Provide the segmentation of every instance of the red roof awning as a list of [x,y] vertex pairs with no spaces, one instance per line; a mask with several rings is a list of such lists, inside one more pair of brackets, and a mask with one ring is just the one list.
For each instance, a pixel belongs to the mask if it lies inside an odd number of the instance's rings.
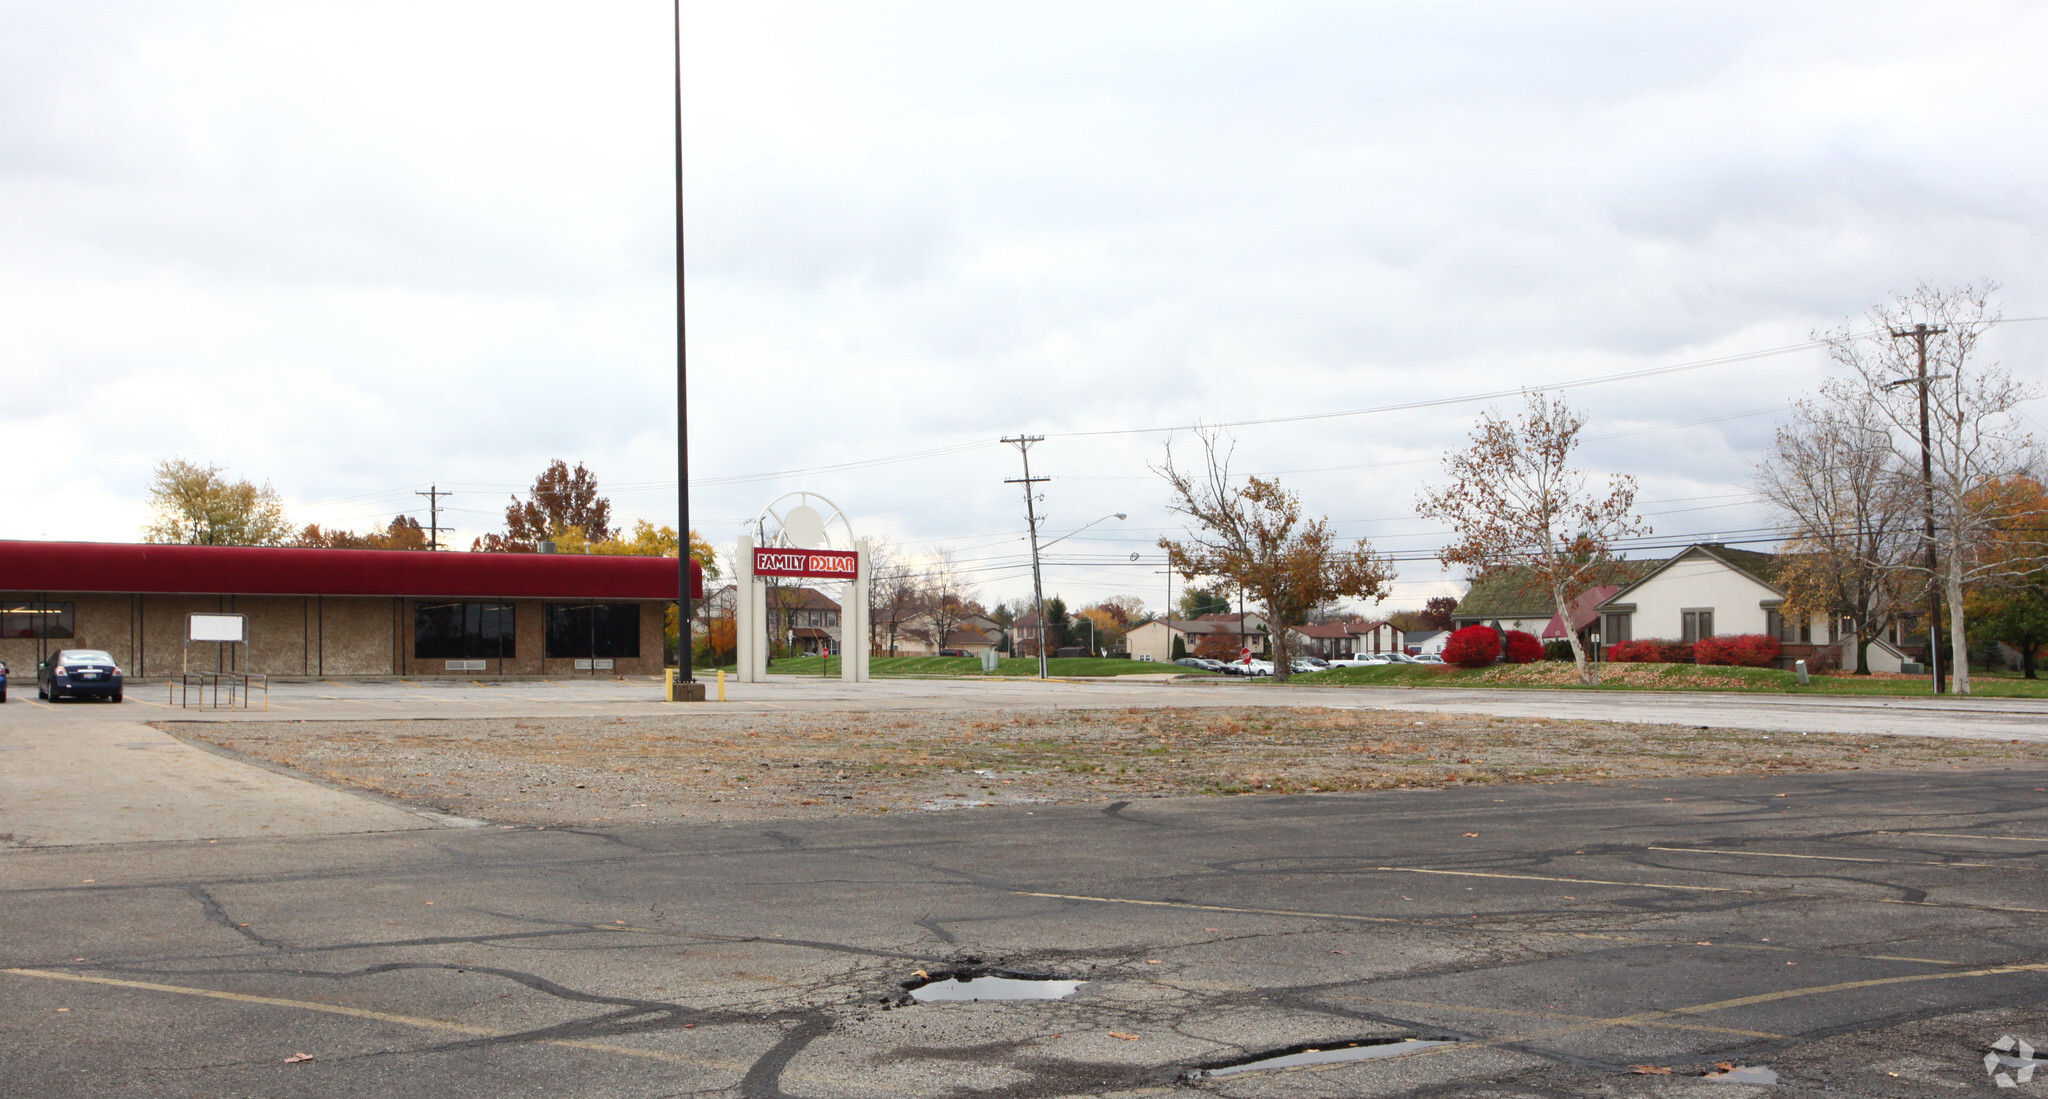
[[[390,596],[445,598],[517,598],[675,600],[679,591],[679,569],[675,558],[563,554],[488,553],[57,542],[0,541],[0,591],[271,595]],[[690,561],[692,598],[703,598],[702,567]]]

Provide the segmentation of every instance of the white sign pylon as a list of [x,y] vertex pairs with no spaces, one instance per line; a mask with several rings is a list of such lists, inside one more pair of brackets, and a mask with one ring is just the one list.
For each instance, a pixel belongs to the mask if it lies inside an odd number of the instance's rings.
[[[737,676],[741,682],[757,683],[766,681],[769,646],[766,592],[756,568],[756,550],[772,548],[826,549],[818,543],[829,540],[815,510],[806,505],[793,509],[790,515],[795,521],[757,548],[753,535],[741,535],[736,542],[735,616]],[[868,682],[870,669],[869,632],[870,542],[865,538],[853,540],[854,572],[850,579],[842,572],[819,573],[817,579],[844,583],[840,614],[841,680],[851,683]],[[769,556],[771,563],[762,568],[786,570],[792,563],[787,554]],[[766,515],[778,518],[772,504]]]

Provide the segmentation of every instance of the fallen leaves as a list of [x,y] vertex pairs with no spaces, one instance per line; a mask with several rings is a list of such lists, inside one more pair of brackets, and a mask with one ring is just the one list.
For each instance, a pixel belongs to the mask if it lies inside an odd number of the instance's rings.
[[1136,1041],[1141,1039],[1139,1034],[1112,1031],[1107,1034],[1113,1038],[1128,1041]]
[[1641,1064],[1629,1066],[1632,1074],[1649,1075],[1673,1075],[1673,1069],[1667,1066]]
[[314,1056],[303,1053],[295,1053],[285,1058],[282,1063],[290,1064],[295,1063],[307,1062],[315,1060]]

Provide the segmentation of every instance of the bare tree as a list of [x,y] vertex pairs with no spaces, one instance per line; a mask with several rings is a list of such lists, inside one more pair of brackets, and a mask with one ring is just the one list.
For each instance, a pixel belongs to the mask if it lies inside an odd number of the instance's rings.
[[1394,572],[1390,559],[1376,555],[1366,538],[1347,548],[1338,545],[1327,518],[1303,519],[1299,498],[1282,488],[1279,482],[1254,476],[1239,485],[1228,471],[1233,448],[1214,431],[1198,431],[1204,461],[1194,470],[1176,467],[1169,444],[1163,466],[1154,469],[1169,482],[1172,509],[1191,520],[1195,528],[1184,541],[1161,538],[1158,545],[1167,552],[1169,567],[1191,582],[1200,577],[1226,579],[1240,584],[1263,603],[1272,636],[1275,678],[1284,681],[1291,672],[1287,641],[1289,628],[1301,624],[1314,608],[1340,597],[1378,599],[1386,593]]
[[921,598],[918,603],[925,628],[929,630],[934,649],[945,649],[951,635],[973,610],[970,604],[974,596],[973,586],[966,583],[950,548],[941,547],[931,553],[931,561],[922,571],[920,577]]
[[[871,654],[880,655],[893,651],[899,605],[902,601],[897,594],[903,589],[904,566],[894,545],[887,538],[871,538],[868,546],[867,625],[869,636],[865,639]],[[890,643],[886,650],[882,644],[885,636]],[[852,644],[855,639],[845,638],[843,644]]]
[[1886,426],[1889,447],[1907,469],[1923,474],[1914,478],[1930,521],[1921,527],[1923,557],[1900,566],[1944,591],[1951,642],[1959,661],[1953,671],[1954,692],[1968,694],[1965,586],[2004,577],[2014,567],[2010,561],[1970,552],[1999,519],[1972,504],[1973,495],[1987,484],[2028,471],[2036,457],[2031,437],[2019,425],[2019,406],[2040,393],[1996,364],[1978,365],[1971,359],[1984,332],[2000,318],[1990,298],[1998,287],[1990,282],[1953,288],[1923,286],[1872,308],[1867,316],[1868,330],[1839,329],[1823,334],[1835,362],[1852,373],[1850,383]]
[[1755,470],[1756,489],[1790,522],[1784,548],[1789,558],[1779,578],[1788,593],[1782,613],[1810,618],[1815,613],[1848,620],[1853,635],[1855,673],[1869,674],[1868,646],[1896,616],[1901,604],[1900,574],[1920,544],[1918,498],[1905,467],[1891,447],[1888,426],[1861,390],[1837,383],[1823,386],[1820,401],[1796,400],[1791,421],[1778,429],[1771,453]]
[[1418,514],[1450,523],[1458,538],[1437,554],[1446,566],[1466,566],[1482,577],[1510,569],[1523,569],[1550,597],[1565,628],[1581,683],[1597,683],[1597,670],[1589,663],[1571,616],[1571,604],[1588,589],[1613,577],[1618,571],[1611,547],[1616,540],[1651,530],[1633,511],[1636,488],[1632,477],[1613,475],[1604,496],[1588,490],[1586,475],[1569,465],[1583,422],[1561,398],[1527,392],[1523,414],[1512,421],[1491,410],[1482,414],[1468,449],[1446,453],[1443,463],[1451,484],[1427,492],[1417,502]]

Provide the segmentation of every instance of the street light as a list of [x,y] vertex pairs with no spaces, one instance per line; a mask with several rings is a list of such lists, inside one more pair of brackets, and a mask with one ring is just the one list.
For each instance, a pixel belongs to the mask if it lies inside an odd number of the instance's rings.
[[1034,539],[1032,556],[1038,632],[1036,648],[1038,659],[1039,679],[1048,679],[1049,675],[1045,650],[1048,626],[1041,583],[1036,579],[1040,574],[1039,555],[1042,550],[1111,518],[1122,520],[1127,518],[1127,513],[1113,513],[1096,519],[1073,531],[1049,542],[1040,544]]

